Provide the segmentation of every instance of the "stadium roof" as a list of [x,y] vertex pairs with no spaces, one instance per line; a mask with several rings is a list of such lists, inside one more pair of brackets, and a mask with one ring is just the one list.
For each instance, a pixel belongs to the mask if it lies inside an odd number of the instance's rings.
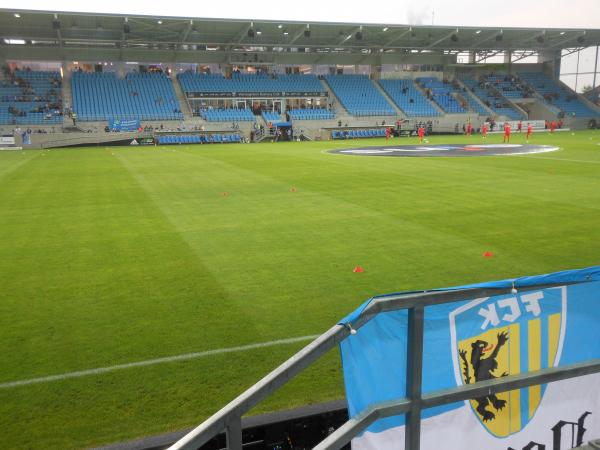
[[[495,51],[514,50],[539,52],[600,45],[600,29],[490,28],[412,25],[340,23],[221,19],[208,19],[184,17],[167,17],[38,11],[0,9],[0,51],[8,58],[17,46],[32,49],[60,48],[66,57],[70,49],[118,49],[122,51],[129,49],[167,50],[172,52],[203,51],[301,52],[322,54],[341,52],[361,54],[384,53],[427,53],[475,51]],[[38,55],[43,53],[33,51],[31,55]]]

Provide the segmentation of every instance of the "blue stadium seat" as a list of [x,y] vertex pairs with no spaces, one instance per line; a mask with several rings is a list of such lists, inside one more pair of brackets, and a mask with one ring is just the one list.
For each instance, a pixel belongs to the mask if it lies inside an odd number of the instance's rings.
[[158,137],[158,144],[162,145],[177,144],[198,144],[214,142],[214,143],[223,142],[241,142],[241,136],[236,133],[230,133],[228,134],[224,134],[180,135],[182,134],[174,135],[164,135]]
[[388,79],[380,81],[380,84],[387,94],[406,115],[410,117],[431,117],[440,116],[439,112],[426,97],[416,86],[413,80],[409,79]]
[[327,109],[311,108],[306,109],[293,109],[288,111],[292,120],[326,120],[335,118],[335,114]]
[[0,125],[55,125],[63,123],[62,108],[62,80],[59,73],[50,71],[28,71],[15,71],[7,76],[5,80],[0,84]]
[[257,93],[261,92],[309,93],[318,93],[325,96],[326,89],[315,75],[303,75],[299,74],[287,75],[271,75],[263,73],[255,74],[243,74],[235,71],[229,79],[220,74],[207,74],[188,71],[178,75],[178,79],[183,90],[186,94],[195,93],[229,93],[234,92]]
[[460,104],[452,94],[458,92],[451,83],[445,82],[433,77],[421,77],[416,79],[423,89],[430,90],[432,100],[445,112],[458,114],[467,112]]
[[567,115],[572,116],[586,118],[599,117],[600,113],[594,110],[580,100],[574,92],[560,84],[551,78],[540,72],[529,73],[519,73],[519,77],[537,91],[545,102],[550,105],[558,108]]
[[501,97],[499,99],[493,89],[481,85],[481,82],[469,78],[465,78],[461,81],[470,89],[472,94],[480,98],[483,103],[487,105],[494,112],[499,115],[503,115],[512,120],[522,120],[526,118],[521,112],[512,107],[508,101]]
[[376,116],[395,115],[395,111],[382,94],[377,89],[369,78],[363,75],[328,75],[325,78],[334,93],[344,107],[351,115],[358,116]]
[[72,78],[73,109],[77,113],[79,121],[105,121],[111,119],[168,120],[182,120],[183,116],[171,80],[163,73],[130,73],[123,79],[119,79],[115,73],[96,73],[74,72]]

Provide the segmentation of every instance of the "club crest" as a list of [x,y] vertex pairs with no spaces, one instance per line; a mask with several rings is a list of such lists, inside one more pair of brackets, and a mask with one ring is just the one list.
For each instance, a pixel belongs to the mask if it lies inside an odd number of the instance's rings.
[[[557,366],[560,358],[566,323],[566,287],[558,287],[501,296],[477,299],[463,305],[449,314],[455,378],[458,385],[470,384],[480,381]],[[545,392],[545,385],[526,388],[482,397],[469,401],[471,408],[484,427],[492,434],[498,437],[505,437],[522,430],[534,416]]]

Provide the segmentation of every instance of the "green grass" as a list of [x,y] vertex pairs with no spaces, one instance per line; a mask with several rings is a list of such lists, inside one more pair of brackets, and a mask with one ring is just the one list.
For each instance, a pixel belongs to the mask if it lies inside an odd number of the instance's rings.
[[[535,134],[535,142],[558,144],[561,151],[533,156],[470,158],[394,158],[330,155],[323,150],[356,145],[382,145],[383,140],[344,142],[160,147],[156,148],[94,148],[0,153],[0,383],[174,355],[322,333],[371,295],[403,290],[440,287],[599,264],[600,238],[600,133]],[[1,448],[81,448],[194,426],[302,347],[301,343],[0,390]],[[255,410],[261,412],[343,397],[339,356],[334,352]],[[479,138],[433,137],[430,143],[479,142]],[[363,265],[365,274],[353,274],[355,265]],[[493,251],[494,258],[483,259],[484,251]]]

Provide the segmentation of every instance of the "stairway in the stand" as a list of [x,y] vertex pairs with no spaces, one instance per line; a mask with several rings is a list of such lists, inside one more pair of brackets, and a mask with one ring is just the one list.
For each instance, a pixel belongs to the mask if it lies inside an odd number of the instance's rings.
[[193,114],[186,96],[182,89],[180,84],[176,77],[171,78],[173,84],[174,90],[181,110],[183,114],[184,120],[188,120],[192,119]]

